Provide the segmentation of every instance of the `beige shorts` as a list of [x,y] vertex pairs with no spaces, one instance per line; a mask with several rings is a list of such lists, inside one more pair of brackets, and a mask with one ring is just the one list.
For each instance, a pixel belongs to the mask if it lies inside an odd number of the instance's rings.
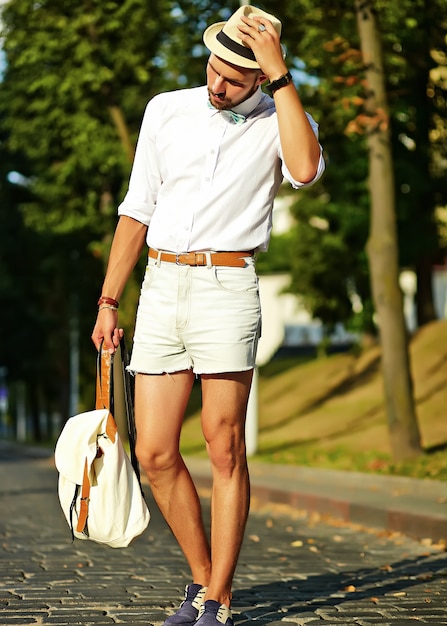
[[258,342],[261,330],[261,315],[258,284],[254,259],[248,257],[246,267],[194,267],[149,259],[142,285],[135,327],[134,342],[129,370],[138,373],[161,374],[191,369],[198,374],[242,371],[254,368]]

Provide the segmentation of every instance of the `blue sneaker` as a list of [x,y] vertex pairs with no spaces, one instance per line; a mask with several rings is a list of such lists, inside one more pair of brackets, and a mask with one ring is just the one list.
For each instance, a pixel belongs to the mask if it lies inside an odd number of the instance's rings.
[[197,619],[200,607],[201,607],[206,590],[206,587],[194,583],[185,587],[185,598],[176,613],[165,620],[163,626],[190,626],[194,625]]
[[201,606],[196,624],[196,626],[218,626],[222,625],[227,626],[234,626],[231,610],[225,605],[213,600],[207,600]]

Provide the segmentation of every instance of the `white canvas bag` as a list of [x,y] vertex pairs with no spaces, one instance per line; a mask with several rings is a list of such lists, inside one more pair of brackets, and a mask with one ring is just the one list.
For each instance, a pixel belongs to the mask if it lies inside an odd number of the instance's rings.
[[[109,409],[109,398],[113,397],[112,384],[113,378],[111,374],[113,361],[107,353],[100,353],[98,360],[97,393],[96,409],[71,417],[65,425],[58,439],[55,450],[55,463],[59,472],[58,493],[61,506],[72,533],[72,538],[89,539],[116,548],[128,546],[132,540],[143,532],[148,525],[150,518],[150,514],[141,489],[139,478],[125,450],[114,418]],[[103,408],[97,408],[102,404],[108,405]]]

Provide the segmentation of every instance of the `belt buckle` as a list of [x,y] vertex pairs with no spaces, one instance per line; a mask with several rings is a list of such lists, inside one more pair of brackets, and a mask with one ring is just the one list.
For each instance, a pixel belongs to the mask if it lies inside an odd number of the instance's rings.
[[182,263],[179,259],[179,257],[187,254],[189,254],[185,252],[180,252],[182,253],[176,253],[175,256],[175,261],[176,265],[183,266],[185,266],[189,264],[187,263]]

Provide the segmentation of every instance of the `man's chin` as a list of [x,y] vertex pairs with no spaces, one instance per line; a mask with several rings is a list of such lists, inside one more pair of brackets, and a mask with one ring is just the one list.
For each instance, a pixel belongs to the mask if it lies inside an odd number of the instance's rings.
[[210,93],[209,98],[209,100],[212,106],[215,108],[219,110],[227,110],[231,109],[231,102],[217,98],[213,96]]

